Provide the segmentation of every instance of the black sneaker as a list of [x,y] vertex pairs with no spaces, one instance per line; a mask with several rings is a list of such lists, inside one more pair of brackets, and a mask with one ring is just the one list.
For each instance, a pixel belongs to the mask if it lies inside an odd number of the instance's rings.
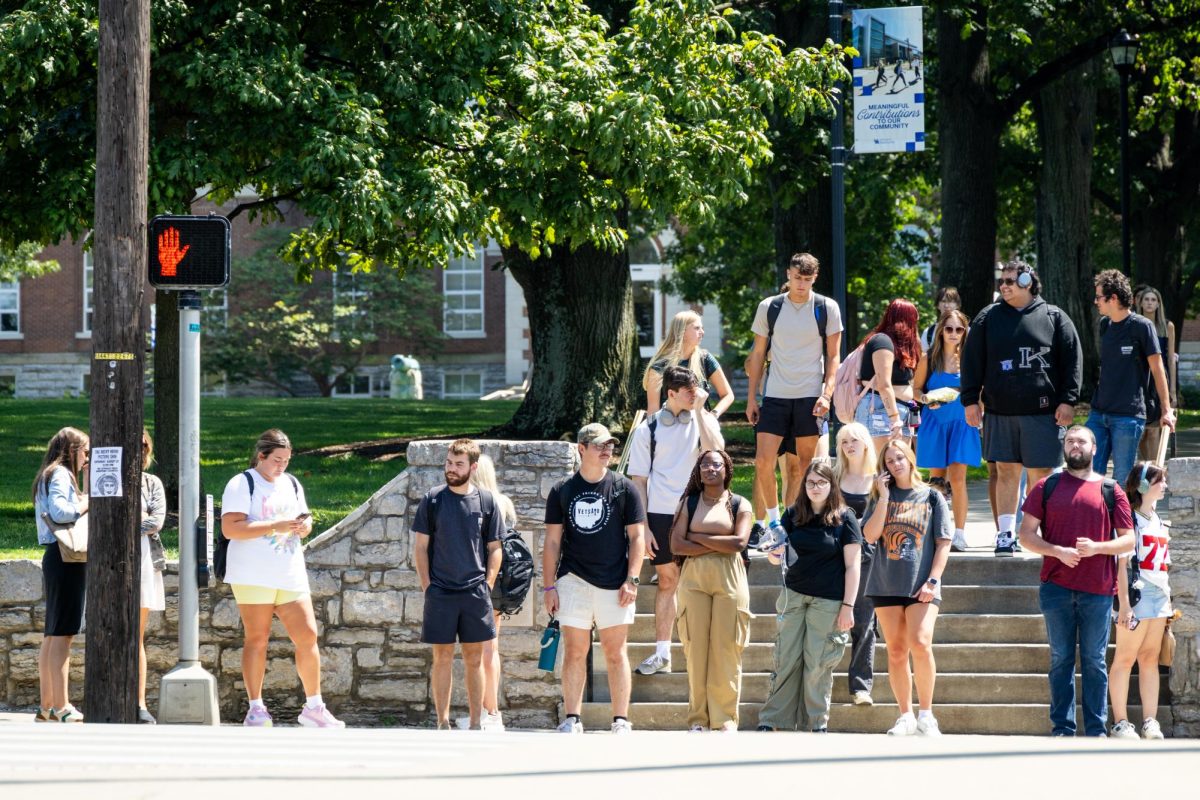
[[766,725],[760,724],[754,729],[758,732],[774,732],[775,729]]
[[1016,537],[1014,533],[1010,532],[998,532],[994,551],[994,555],[998,557],[1010,557],[1014,556],[1016,549]]
[[752,526],[749,537],[747,547],[751,549],[757,549],[759,543],[762,537],[766,532],[765,527],[756,521]]

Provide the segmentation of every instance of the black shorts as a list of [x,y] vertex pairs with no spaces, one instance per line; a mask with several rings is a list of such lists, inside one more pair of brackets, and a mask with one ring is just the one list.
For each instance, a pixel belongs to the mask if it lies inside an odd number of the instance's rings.
[[[893,596],[871,596],[870,598],[875,608],[900,607],[905,608],[921,603],[918,599],[913,597]],[[941,602],[941,598],[935,598],[929,603],[940,608]]]
[[86,590],[86,562],[66,563],[62,560],[58,543],[46,546],[42,561],[43,578],[46,601],[45,636],[76,636],[82,627]]
[[421,641],[430,644],[477,643],[495,639],[497,634],[489,589],[485,580],[475,587],[464,590],[448,590],[432,585],[425,592]]
[[649,530],[657,545],[657,553],[651,559],[651,563],[656,566],[662,565],[673,562],[673,556],[670,545],[670,537],[674,515],[648,512],[646,516]]
[[818,397],[791,399],[765,397],[760,407],[760,415],[755,432],[780,436],[786,439],[820,436],[820,420],[812,412]]

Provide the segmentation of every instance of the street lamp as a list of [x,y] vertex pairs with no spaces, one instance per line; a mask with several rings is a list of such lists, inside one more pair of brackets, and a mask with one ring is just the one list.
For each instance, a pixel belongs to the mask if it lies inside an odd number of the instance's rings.
[[1121,139],[1120,179],[1121,187],[1120,203],[1123,271],[1127,276],[1131,275],[1130,198],[1128,92],[1129,78],[1136,60],[1139,44],[1139,38],[1122,29],[1111,41],[1109,47],[1111,57],[1120,79],[1120,117]]

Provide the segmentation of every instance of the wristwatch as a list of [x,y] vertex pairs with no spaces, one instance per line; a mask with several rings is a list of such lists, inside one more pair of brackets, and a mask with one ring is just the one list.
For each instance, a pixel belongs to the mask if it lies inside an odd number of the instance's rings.
[[936,587],[939,582],[937,578],[931,577],[925,582],[930,585]]
[[640,585],[640,578],[637,576],[628,576],[625,583],[629,583],[636,587]]

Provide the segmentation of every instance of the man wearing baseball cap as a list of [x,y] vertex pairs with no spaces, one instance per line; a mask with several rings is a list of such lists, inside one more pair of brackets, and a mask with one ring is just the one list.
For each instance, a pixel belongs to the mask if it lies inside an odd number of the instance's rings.
[[544,601],[547,612],[558,619],[565,648],[562,676],[565,718],[557,731],[565,733],[582,733],[580,715],[592,624],[597,628],[607,664],[613,719],[611,730],[616,735],[632,730],[628,718],[631,678],[626,646],[628,629],[634,620],[639,571],[644,554],[645,511],[640,494],[629,479],[608,469],[618,440],[600,423],[590,423],[579,430],[577,437],[581,463],[579,472],[555,485],[547,498],[543,559]]

